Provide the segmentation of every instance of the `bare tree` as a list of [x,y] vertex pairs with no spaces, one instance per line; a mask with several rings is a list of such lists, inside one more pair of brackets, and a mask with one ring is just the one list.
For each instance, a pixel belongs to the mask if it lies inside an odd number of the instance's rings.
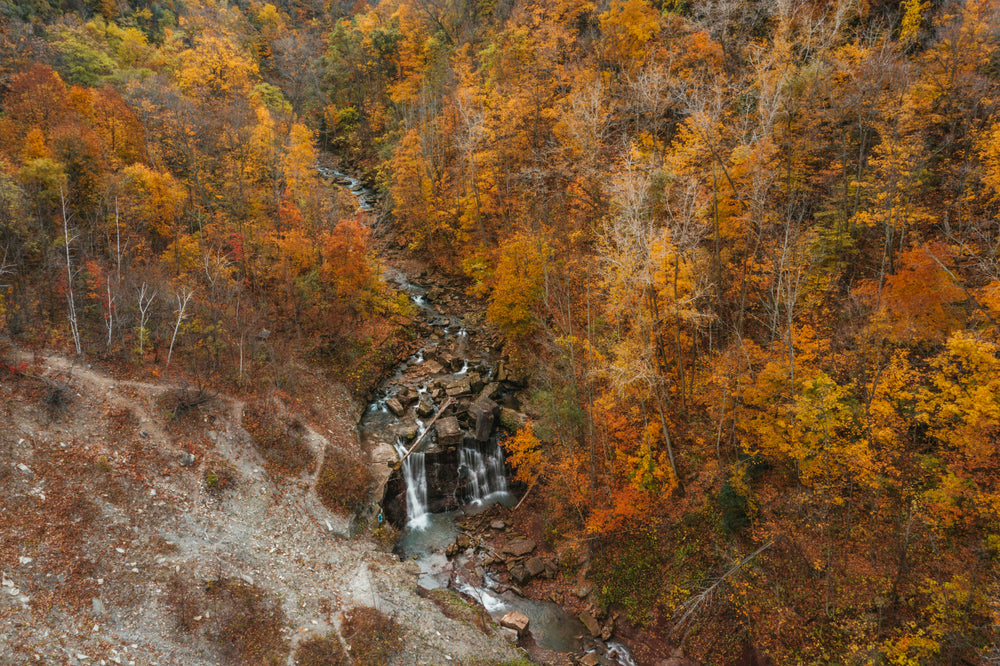
[[140,356],[143,352],[145,338],[147,334],[146,324],[149,320],[149,309],[156,297],[156,291],[150,291],[147,295],[147,285],[144,281],[138,293],[138,305],[140,313],[139,340],[139,348]]
[[67,294],[69,313],[69,320],[76,353],[78,356],[82,354],[82,350],[75,306],[73,286],[73,272],[71,262],[71,258],[70,247],[71,243],[76,237],[71,238],[69,234],[69,217],[67,213],[65,194],[61,185],[60,187],[60,197],[63,225],[66,260],[67,276]]
[[189,290],[182,286],[181,293],[176,295],[178,305],[177,316],[174,329],[169,348],[166,366],[169,367],[172,355],[173,348],[180,325],[185,317],[186,308],[188,303],[194,292],[194,288]]

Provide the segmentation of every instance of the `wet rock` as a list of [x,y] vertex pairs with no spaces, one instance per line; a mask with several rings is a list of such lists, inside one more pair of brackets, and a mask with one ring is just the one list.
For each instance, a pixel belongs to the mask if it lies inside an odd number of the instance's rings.
[[600,666],[600,660],[596,652],[588,652],[578,659],[577,662],[580,666]]
[[447,395],[454,397],[469,394],[473,392],[469,378],[466,376],[444,384],[443,387]]
[[463,533],[459,533],[455,538],[455,542],[460,548],[465,549],[471,546],[471,540],[468,535]]
[[443,447],[454,447],[460,445],[462,441],[463,434],[457,418],[450,416],[438,420],[435,426],[439,445]]
[[423,365],[424,370],[428,373],[432,375],[436,375],[445,372],[445,367],[439,362],[435,360],[431,359],[426,361]]
[[517,386],[521,386],[525,385],[525,378],[511,369],[506,363],[502,362],[497,365],[494,375],[498,381]]
[[527,539],[516,539],[503,545],[503,552],[516,557],[521,557],[526,555],[535,550],[536,546],[535,542]]
[[588,612],[583,612],[578,615],[580,620],[593,637],[600,637],[602,628],[594,616]]
[[507,627],[501,627],[500,630],[501,635],[510,643],[516,643],[519,637],[517,630]]
[[528,419],[526,415],[505,407],[500,408],[499,420],[501,425],[509,431],[515,432],[526,425]]
[[418,396],[417,392],[408,387],[404,387],[397,393],[396,397],[405,408],[417,401],[419,396]]
[[500,621],[501,626],[515,630],[520,635],[524,633],[528,628],[530,620],[527,616],[517,611],[511,611],[511,612],[502,617]]
[[472,422],[474,422],[474,436],[477,441],[484,442],[488,440],[493,429],[496,418],[499,413],[499,407],[493,400],[486,398],[478,398],[469,408],[469,415]]
[[392,430],[395,434],[405,440],[411,440],[417,436],[419,430],[417,424],[411,421],[407,421],[394,426]]
[[488,399],[492,400],[499,396],[502,391],[502,388],[500,384],[496,382],[490,382],[482,388],[477,399]]
[[608,622],[603,625],[601,629],[601,639],[604,641],[608,641],[612,637],[614,633],[615,619],[611,618]]
[[387,399],[385,404],[392,413],[398,417],[404,414],[405,408],[399,399],[395,397]]
[[433,401],[428,398],[422,398],[417,405],[416,410],[417,415],[421,418],[428,418],[434,414],[435,406]]
[[472,392],[476,392],[480,391],[483,387],[483,383],[481,375],[477,372],[471,372],[466,375],[469,382],[470,387]]

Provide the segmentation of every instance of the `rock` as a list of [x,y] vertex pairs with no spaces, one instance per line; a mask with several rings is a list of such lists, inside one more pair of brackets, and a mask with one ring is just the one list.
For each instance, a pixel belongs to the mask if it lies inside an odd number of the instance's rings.
[[699,662],[683,657],[672,657],[658,662],[656,666],[700,666]]
[[511,578],[518,586],[522,586],[531,580],[531,575],[525,566],[518,563],[516,563],[510,566],[509,571]]
[[404,387],[397,393],[396,397],[404,407],[407,407],[418,400],[418,394],[408,387]]
[[526,425],[528,417],[524,414],[502,406],[500,410],[499,420],[501,425],[509,431],[515,432]]
[[483,387],[483,382],[481,376],[478,372],[471,372],[466,375],[469,382],[472,392],[476,392],[480,391]]
[[439,445],[443,447],[454,447],[461,444],[463,433],[456,417],[450,416],[438,420],[435,426]]
[[398,398],[392,397],[387,399],[385,403],[388,408],[392,413],[398,417],[403,415],[405,408]]
[[545,572],[545,566],[541,558],[537,556],[533,556],[526,561],[524,565],[531,577],[536,577]]
[[421,418],[426,418],[430,417],[434,414],[435,406],[432,400],[428,398],[422,398],[417,405],[416,410],[417,415]]
[[519,637],[517,630],[507,627],[501,627],[500,630],[501,635],[508,641],[512,643],[516,643]]
[[95,615],[102,615],[106,612],[106,608],[104,604],[100,598],[94,597],[92,600],[92,610]]
[[431,359],[424,362],[423,366],[425,371],[432,375],[442,374],[446,370],[444,366],[436,360]]
[[495,520],[490,523],[490,528],[494,530],[504,530],[506,527],[506,523],[502,520]]
[[464,550],[464,549],[460,547],[458,543],[453,542],[447,546],[445,554],[449,559],[454,557],[458,554]]
[[601,634],[601,627],[600,625],[591,613],[585,611],[579,614],[579,619],[584,625],[593,637],[599,637]]
[[188,452],[184,452],[181,456],[179,463],[181,467],[188,467],[194,464],[195,460],[195,456]]
[[417,424],[411,421],[407,421],[396,425],[392,429],[397,436],[406,440],[411,440],[417,436],[419,430]]
[[516,557],[521,557],[530,553],[535,550],[536,545],[533,541],[526,539],[516,539],[505,544],[502,549],[503,552]]
[[544,567],[545,571],[544,574],[547,579],[555,578],[559,571],[558,566],[554,561],[549,559],[544,561]]
[[511,612],[502,617],[500,621],[501,626],[515,630],[520,635],[526,631],[529,625],[529,618],[525,615],[517,611],[511,611]]
[[470,547],[471,543],[470,537],[466,534],[460,533],[455,537],[455,542],[460,548],[465,549]]
[[613,636],[614,632],[614,620],[611,620],[604,625],[601,629],[601,639],[604,641],[608,641]]
[[506,363],[502,362],[498,364],[495,370],[494,375],[498,381],[517,386],[521,386],[525,385],[525,378],[520,375],[509,368]]
[[474,435],[476,440],[480,442],[484,442],[488,440],[493,429],[496,417],[499,413],[499,406],[492,400],[488,398],[478,398],[469,408],[469,413],[470,419],[474,420]]
[[577,662],[580,666],[599,666],[600,660],[596,652],[588,652],[578,659]]
[[472,387],[468,377],[463,377],[444,384],[444,389],[446,394],[453,397],[472,393]]
[[586,598],[591,592],[594,588],[594,584],[590,582],[586,582],[574,588],[574,595],[581,599]]
[[500,384],[496,382],[490,382],[483,387],[478,396],[477,400],[485,398],[493,400],[502,392],[502,388]]

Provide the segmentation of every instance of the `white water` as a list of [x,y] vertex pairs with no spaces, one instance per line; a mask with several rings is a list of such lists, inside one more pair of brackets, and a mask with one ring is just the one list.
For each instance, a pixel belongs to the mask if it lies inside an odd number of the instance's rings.
[[[427,482],[425,466],[425,453],[414,451],[403,461],[401,469],[406,486],[407,512],[407,528],[424,529],[428,525],[427,498]],[[395,445],[397,453],[400,457],[406,455],[407,449],[398,438]],[[421,435],[425,429],[424,425],[418,421]]]
[[459,475],[469,475],[465,485],[465,502],[473,504],[483,503],[493,496],[508,493],[508,485],[502,449],[495,442],[467,445],[463,444],[459,449]]

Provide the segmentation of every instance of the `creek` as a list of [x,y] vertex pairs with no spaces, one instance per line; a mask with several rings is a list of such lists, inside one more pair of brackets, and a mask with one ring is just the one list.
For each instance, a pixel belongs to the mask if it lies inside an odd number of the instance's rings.
[[[358,425],[364,449],[374,452],[391,448],[402,462],[386,483],[379,516],[401,530],[395,552],[402,558],[414,561],[419,568],[418,585],[426,589],[448,588],[479,604],[497,621],[516,610],[529,618],[530,641],[546,651],[580,654],[594,647],[582,622],[555,603],[528,599],[514,592],[485,566],[483,551],[468,544],[461,548],[459,522],[499,504],[512,507],[517,500],[509,472],[499,440],[522,424],[526,417],[518,411],[525,382],[507,369],[481,333],[453,312],[463,312],[461,297],[431,282],[424,284],[391,264],[383,269],[383,278],[409,297],[416,310],[414,330],[419,346],[416,352],[397,366],[378,388]],[[319,167],[320,174],[340,187],[349,189],[358,201],[360,211],[372,211],[377,204],[376,196],[356,179],[336,171]],[[634,666],[634,662],[624,645],[611,641],[599,646],[606,663]]]

